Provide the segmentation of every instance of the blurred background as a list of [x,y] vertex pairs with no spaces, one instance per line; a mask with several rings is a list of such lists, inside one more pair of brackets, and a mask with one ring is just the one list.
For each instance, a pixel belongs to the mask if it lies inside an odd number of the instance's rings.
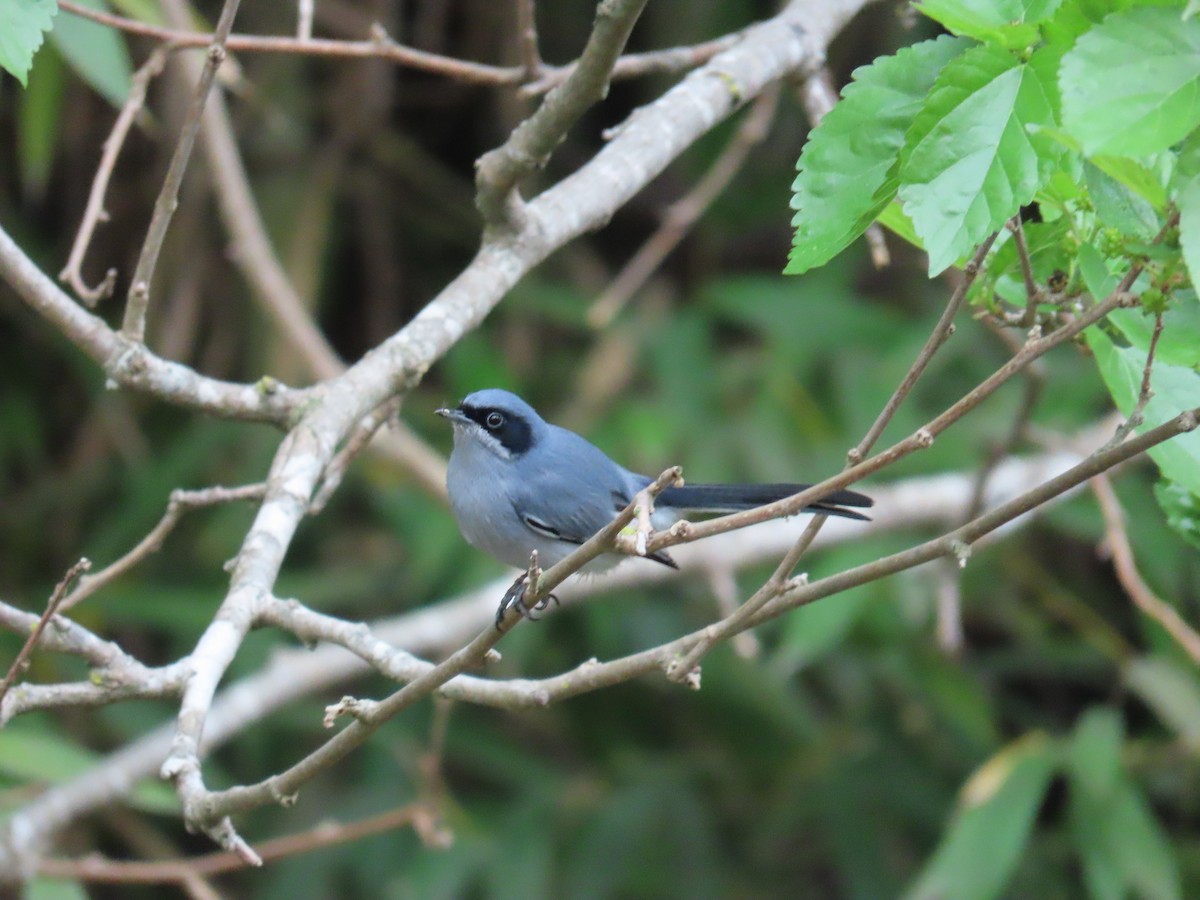
[[[722,646],[707,659],[699,694],[650,677],[536,711],[420,707],[387,724],[365,747],[308,786],[295,808],[258,810],[239,823],[250,842],[399,807],[430,789],[429,749],[438,750],[438,802],[454,844],[436,850],[402,829],[218,879],[222,892],[241,897],[853,897],[926,896],[937,867],[982,868],[1011,857],[1003,896],[1106,896],[1091,872],[1111,853],[1136,897],[1195,896],[1200,890],[1200,679],[1173,644],[1132,607],[1099,549],[1104,523],[1088,491],[973,556],[960,577],[965,640],[951,653],[934,636],[939,572],[923,568],[834,597],[759,629],[756,657]],[[745,112],[708,134],[598,232],[569,245],[527,277],[477,331],[466,336],[405,401],[403,420],[443,454],[451,440],[432,410],[482,386],[507,386],[633,468],[652,473],[678,462],[691,480],[815,480],[839,470],[921,347],[952,286],[925,278],[923,258],[889,236],[892,265],[876,271],[863,245],[803,279],[781,277],[791,238],[790,184],[809,123],[793,89],[783,90],[766,139],[662,267],[602,329],[588,313],[623,266],[733,139]],[[403,325],[465,265],[479,244],[472,164],[533,108],[512,89],[465,84],[376,61],[238,54],[228,102],[255,195],[288,275],[340,357],[351,362]],[[160,519],[171,489],[260,481],[280,439],[270,427],[219,421],[104,388],[103,374],[0,283],[0,600],[37,612],[66,568],[83,554],[102,566],[127,551]],[[424,606],[501,575],[499,566],[464,544],[444,506],[390,461],[364,454],[322,515],[303,524],[278,589],[335,616],[367,621]],[[0,222],[49,275],[62,270],[128,73],[146,58],[152,42],[83,30],[101,73],[82,78],[60,39],[38,53],[27,91],[0,77]],[[196,151],[157,273],[148,340],[156,352],[219,378],[311,384],[314,375],[262,312],[230,254],[203,152]],[[79,621],[154,666],[188,654],[219,603],[252,508],[236,505],[191,513],[154,557],[76,610]],[[712,621],[717,609],[707,584],[689,578],[603,597],[506,637],[495,675],[536,677],[647,648]],[[117,293],[98,312],[115,324],[190,91],[170,65],[122,152],[84,272],[90,284],[117,267]],[[173,716],[172,703],[133,702],[81,713],[25,715],[0,732],[0,815]],[[319,0],[316,34],[361,39],[375,20],[410,46],[492,64],[517,64],[513,3]],[[170,791],[160,784],[64,833],[59,851],[140,858],[209,852],[208,840],[183,833]],[[1148,468],[1130,467],[1116,483],[1142,575],[1192,622],[1200,611],[1200,561],[1161,521]],[[324,739],[320,710],[347,690],[297,701],[218,750],[207,763],[213,787],[264,778]],[[906,436],[1002,364],[1008,348],[967,314],[883,439]],[[1025,389],[1016,381],[923,452],[886,471],[880,482],[932,472],[975,472],[1008,433]],[[1092,362],[1074,345],[1048,356],[1034,424],[1046,433],[1075,434],[1111,408]],[[774,3],[694,0],[683,17],[674,3],[650,3],[630,42],[637,51],[709,41],[773,12]],[[934,32],[893,3],[870,6],[830,48],[831,73],[839,88],[855,67]],[[674,75],[625,80],[575,128],[530,192],[571,172],[603,144],[603,131],[666,90]],[[553,64],[573,60],[589,34],[594,2],[563,0],[538,6],[542,55]],[[803,566],[817,578],[934,536],[912,528],[810,556]],[[1119,812],[1091,816],[1077,784],[1098,766],[1120,780]],[[43,879],[37,897],[175,897],[173,888],[87,888]],[[286,34],[295,24],[279,4],[243,4],[237,32]],[[228,680],[256,672],[288,638],[260,631],[243,646]],[[79,661],[38,652],[27,678],[44,683],[83,677]],[[377,677],[347,686],[358,697],[387,694],[390,684]],[[771,572],[766,566],[738,573],[743,598]],[[971,795],[998,817],[970,832]],[[154,19],[156,4],[124,0],[120,13]],[[0,661],[11,659],[21,641],[1,634]],[[221,4],[200,2],[195,14],[212,23]]]

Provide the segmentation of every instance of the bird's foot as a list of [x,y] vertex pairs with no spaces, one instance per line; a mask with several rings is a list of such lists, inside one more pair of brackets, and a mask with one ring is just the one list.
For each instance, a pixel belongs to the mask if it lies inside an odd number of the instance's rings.
[[508,609],[512,608],[523,618],[536,622],[538,618],[532,612],[546,610],[552,600],[558,606],[560,601],[554,593],[548,594],[531,607],[527,606],[525,602],[525,596],[529,578],[528,573],[522,573],[505,593],[497,610],[495,621],[495,627],[499,629]]

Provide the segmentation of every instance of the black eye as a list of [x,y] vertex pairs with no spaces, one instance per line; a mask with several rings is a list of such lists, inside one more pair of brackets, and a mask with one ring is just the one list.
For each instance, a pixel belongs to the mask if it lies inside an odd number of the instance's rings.
[[486,427],[490,430],[497,430],[504,424],[505,420],[503,415],[499,412],[493,411],[486,416],[485,423]]

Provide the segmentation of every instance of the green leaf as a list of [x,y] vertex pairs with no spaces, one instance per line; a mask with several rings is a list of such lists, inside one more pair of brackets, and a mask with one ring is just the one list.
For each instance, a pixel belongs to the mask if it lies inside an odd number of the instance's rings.
[[924,0],[917,7],[922,13],[939,22],[954,34],[972,37],[987,43],[1000,43],[1009,48],[1020,49],[1035,43],[1039,39],[1038,23],[1050,17],[1063,0]]
[[43,33],[50,30],[57,10],[57,0],[4,0],[0,5],[0,67],[10,72],[25,86],[34,55],[43,42]]
[[1123,725],[1119,714],[1112,709],[1097,707],[1088,710],[1078,723],[1068,748],[1067,762],[1073,778],[1077,780],[1096,796],[1107,796],[1122,773],[1121,756],[1123,737]]
[[34,60],[30,84],[18,100],[18,148],[23,184],[33,197],[41,197],[48,181],[62,122],[64,68],[60,55],[54,52],[37,54]]
[[1172,193],[1180,215],[1180,243],[1184,259],[1189,271],[1193,285],[1200,284],[1200,132],[1193,132],[1180,149],[1180,154],[1172,182]]
[[1100,221],[1103,225],[1116,228],[1123,234],[1150,240],[1160,228],[1158,216],[1149,202],[1091,163],[1086,163],[1084,169],[1086,187]]
[[[1134,347],[1118,347],[1099,327],[1091,327],[1084,334],[1094,355],[1104,381],[1118,408],[1127,417],[1132,410],[1139,394],[1147,355],[1145,349]],[[1189,367],[1171,365],[1156,358],[1151,375],[1152,396],[1144,410],[1144,423],[1136,430],[1144,431],[1163,423],[1184,411],[1200,405],[1200,374]],[[1165,477],[1186,487],[1193,492],[1200,493],[1200,430],[1179,435],[1147,451]]]
[[913,246],[923,250],[924,246],[913,225],[911,220],[904,212],[899,202],[891,202],[880,211],[877,217],[879,223]]
[[1186,541],[1193,546],[1200,548],[1200,496],[1173,482],[1163,479],[1154,485],[1155,496],[1167,519],[1168,525]]
[[1058,763],[1058,747],[1043,735],[1034,733],[1011,744],[983,765],[963,787],[959,811],[934,855],[907,896],[911,900],[931,900],[945,898],[972,900],[999,896],[1010,878],[1032,830],[1038,809]]
[[1180,896],[1179,877],[1169,843],[1139,790],[1129,779],[1122,763],[1123,729],[1119,714],[1107,708],[1092,708],[1082,717],[1071,740],[1068,753],[1070,822],[1083,864],[1085,881],[1092,897],[1121,900],[1132,892],[1137,896],[1171,900]]
[[1179,9],[1148,7],[1111,14],[1098,26],[1083,34],[1063,59],[1060,74],[1065,128],[1081,142],[1086,152],[1120,155],[1144,155],[1171,147],[1200,124],[1200,20],[1181,21]]
[[1165,657],[1137,658],[1126,667],[1125,678],[1131,689],[1192,747],[1200,747],[1200,685],[1193,671]]
[[894,168],[908,128],[943,66],[965,48],[968,42],[944,36],[902,50],[853,72],[853,81],[843,90],[843,98],[813,131],[798,161],[799,174],[793,185],[795,241],[785,273],[796,275],[823,264],[856,239],[895,196]]
[[1138,160],[1124,157],[1097,155],[1090,160],[1094,166],[1132,191],[1145,200],[1157,211],[1161,212],[1165,210],[1167,201],[1167,192],[1157,173],[1150,167]]
[[1084,244],[1079,247],[1077,261],[1084,284],[1097,302],[1101,301],[1110,295],[1120,282],[1120,278],[1110,270],[1107,259],[1099,249],[1090,244]]
[[1043,70],[1052,60],[1041,51],[1025,65],[1005,51],[983,45],[963,53],[945,66],[924,106],[909,131],[901,159],[899,195],[929,253],[931,277],[944,270],[1000,226],[1033,198],[1039,187],[1051,177],[1063,147],[1029,126],[1054,126],[1054,86]]
[[[1200,302],[1193,291],[1177,291],[1171,304],[1163,315],[1163,328],[1156,350],[1156,361],[1178,366],[1193,368],[1200,367]],[[1154,327],[1153,317],[1138,309],[1119,309],[1110,314],[1109,319],[1121,331],[1131,345],[1144,351],[1148,350]]]
[[[120,107],[129,93],[132,71],[132,67],[127,46],[119,31],[78,16],[60,16],[50,37],[72,67],[86,82],[115,106]],[[76,0],[82,5],[100,11],[108,11],[102,0]]]

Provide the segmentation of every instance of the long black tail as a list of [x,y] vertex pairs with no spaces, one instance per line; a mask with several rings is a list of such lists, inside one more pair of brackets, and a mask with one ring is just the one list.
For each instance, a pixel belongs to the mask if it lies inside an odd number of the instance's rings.
[[[773,483],[769,484],[697,484],[665,489],[657,499],[661,505],[688,512],[719,515],[753,508],[794,495],[810,487],[806,484]],[[874,501],[866,495],[850,490],[839,490],[828,495],[820,501],[805,508],[805,511],[865,521],[870,521],[868,516],[845,507],[871,507]]]

